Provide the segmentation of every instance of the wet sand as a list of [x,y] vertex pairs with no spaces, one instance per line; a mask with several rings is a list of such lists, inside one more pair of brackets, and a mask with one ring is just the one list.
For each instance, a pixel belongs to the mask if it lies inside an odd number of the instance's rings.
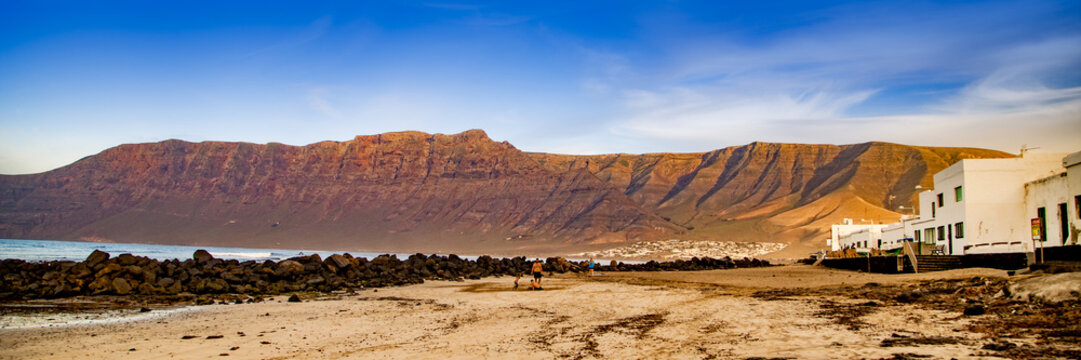
[[[210,305],[122,322],[92,322],[74,325],[0,330],[0,359],[170,358],[187,359],[225,356],[257,359],[424,358],[428,359],[461,358],[658,358],[662,359],[767,358],[831,359],[836,358],[996,358],[981,347],[996,341],[985,334],[965,330],[975,322],[993,315],[963,316],[957,311],[910,304],[872,304],[851,290],[863,286],[907,285],[920,280],[982,277],[992,279],[1004,277],[1006,272],[986,269],[968,269],[926,274],[896,275],[868,274],[801,266],[692,272],[610,273],[592,278],[571,274],[544,279],[545,291],[511,290],[513,278],[505,277],[458,282],[436,281],[414,286],[374,289],[290,303],[283,296],[264,303],[236,305]],[[1035,342],[1020,337],[1014,343]]]

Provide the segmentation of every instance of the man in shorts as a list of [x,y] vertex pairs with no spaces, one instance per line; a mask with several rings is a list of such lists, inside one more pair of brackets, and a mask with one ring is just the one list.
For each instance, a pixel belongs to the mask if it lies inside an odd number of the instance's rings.
[[534,263],[532,267],[532,273],[535,281],[538,287],[540,287],[543,269],[543,263],[538,258]]

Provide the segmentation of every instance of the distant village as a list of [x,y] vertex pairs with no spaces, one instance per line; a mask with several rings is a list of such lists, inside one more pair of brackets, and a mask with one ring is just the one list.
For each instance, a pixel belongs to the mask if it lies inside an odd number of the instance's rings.
[[581,253],[572,255],[572,257],[594,257],[600,259],[620,259],[643,260],[653,259],[674,260],[687,260],[697,257],[723,258],[727,256],[735,259],[752,258],[784,249],[786,245],[781,243],[761,242],[705,241],[681,240],[674,239],[662,241],[642,241],[626,246],[602,251]]
[[1044,260],[1042,256],[1057,256],[1074,257],[1081,224],[1081,152],[1066,154],[1037,153],[1023,150],[1020,157],[999,159],[968,159],[962,160],[935,174],[933,188],[918,188],[918,210],[903,206],[891,210],[909,214],[903,215],[900,222],[889,224],[866,224],[847,219],[841,224],[832,225],[830,237],[826,242],[831,251],[826,258],[901,252],[907,242],[918,254],[941,255],[1007,254],[1025,253],[1031,262]]

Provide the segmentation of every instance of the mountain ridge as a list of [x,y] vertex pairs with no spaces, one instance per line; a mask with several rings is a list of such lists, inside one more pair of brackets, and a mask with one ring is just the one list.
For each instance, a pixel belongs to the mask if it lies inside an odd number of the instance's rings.
[[[916,202],[916,186],[931,187],[934,173],[963,158],[1008,157],[1012,155],[998,151],[974,148],[921,147],[883,142],[873,142],[845,145],[797,144],[754,142],[749,144],[696,153],[677,153],[570,155],[529,153],[541,164],[555,171],[573,168],[587,168],[648,209],[692,231],[682,236],[693,238],[715,239],[719,236],[736,239],[762,241],[776,240],[805,245],[792,247],[793,252],[813,249],[828,229],[826,222],[838,223],[845,217],[870,220],[882,223],[896,221],[901,215],[900,205],[911,209]],[[845,196],[861,200],[853,202]]]
[[[536,247],[560,247],[565,239],[574,245],[637,240],[679,229],[643,209],[591,174],[583,171],[552,174],[508,143],[491,141],[481,130],[451,135],[404,132],[362,136],[343,142],[320,142],[304,146],[219,142],[191,143],[177,140],[117,146],[62,168],[39,174],[0,177],[0,236],[19,238],[92,239],[198,245],[203,242],[260,247],[292,247],[314,245],[298,238],[313,237],[320,248],[391,251],[508,250]],[[507,240],[514,237],[526,238],[541,244]]]
[[915,185],[929,186],[931,174],[962,158],[1007,157],[1011,154],[986,149],[922,147],[880,142],[843,145],[795,144],[757,142],[696,153],[570,155],[522,152],[506,141],[494,142],[480,129],[449,135],[409,131],[357,136],[347,141],[323,141],[303,146],[211,141],[194,143],[173,139],[152,143],[119,145],[49,172],[25,175],[0,175],[0,236],[15,238],[88,239],[175,244],[268,247],[314,247],[338,250],[461,252],[552,252],[589,250],[636,241],[675,238],[709,240],[789,242],[792,255],[815,247],[828,223],[851,217],[889,221],[900,216],[897,207],[914,204]]

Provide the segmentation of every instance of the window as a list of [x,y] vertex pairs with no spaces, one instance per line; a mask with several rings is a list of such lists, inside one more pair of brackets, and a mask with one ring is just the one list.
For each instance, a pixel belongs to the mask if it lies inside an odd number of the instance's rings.
[[940,194],[937,194],[937,201],[938,207],[942,207],[944,202],[944,198],[942,193],[938,193]]
[[933,228],[929,228],[924,230],[924,241],[927,243],[933,243],[935,235],[935,229]]
[[955,238],[959,239],[964,238],[964,229],[963,222],[959,223],[954,224],[954,230]]
[[915,231],[914,234],[914,241],[916,242],[920,242],[921,238],[921,234],[919,231]]
[[945,226],[939,226],[937,230],[937,235],[938,235],[937,239],[940,241],[945,240]]
[[1078,195],[1074,197],[1075,203],[1075,213],[1080,220],[1081,218],[1081,195]]
[[955,201],[957,202],[961,202],[963,198],[962,192],[962,188],[963,187],[959,186],[954,189],[955,195]]
[[936,217],[936,209],[935,202],[933,202],[931,203],[932,217]]

